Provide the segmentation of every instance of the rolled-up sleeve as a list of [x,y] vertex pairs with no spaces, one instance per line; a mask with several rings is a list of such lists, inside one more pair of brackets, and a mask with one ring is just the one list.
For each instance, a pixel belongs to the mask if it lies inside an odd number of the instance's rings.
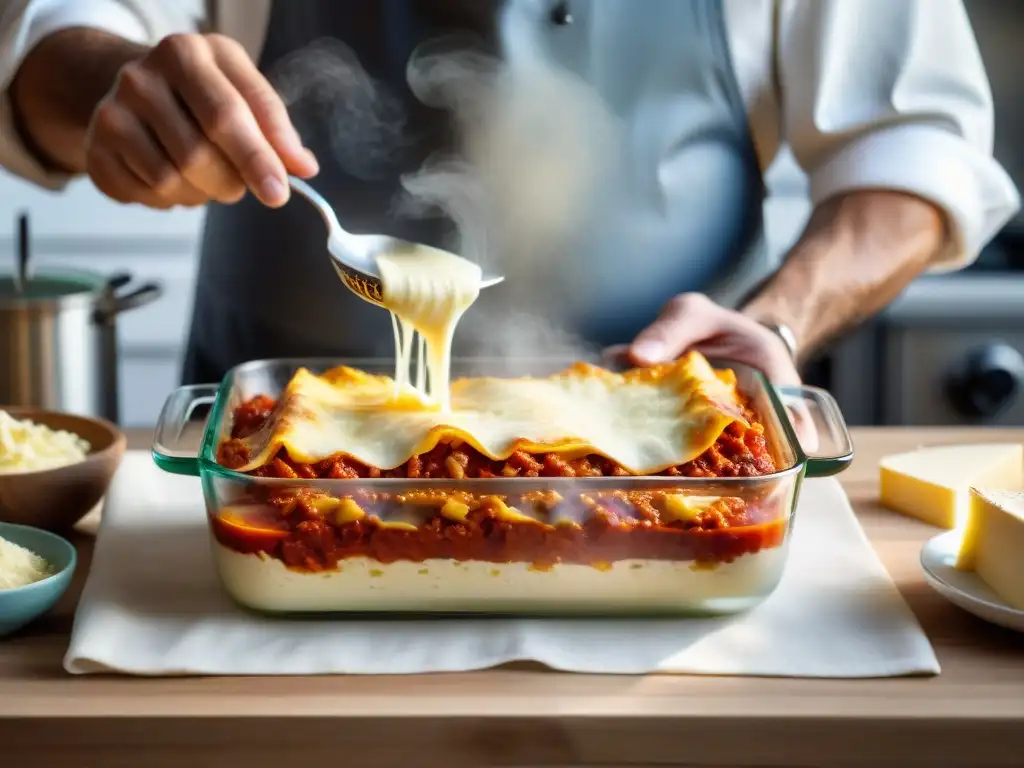
[[933,203],[945,212],[952,236],[950,246],[932,266],[933,272],[957,269],[972,261],[983,246],[1019,210],[1020,196],[1009,176],[993,157],[993,103],[987,76],[962,0],[781,0],[778,12],[776,55],[783,137],[808,177],[811,201],[816,205],[843,192],[866,189],[889,189],[912,193]]
[[183,0],[8,0],[0,5],[0,166],[12,173],[49,189],[61,189],[69,179],[67,175],[44,167],[24,144],[16,127],[9,95],[9,87],[23,60],[39,41],[59,30],[80,27],[100,29],[141,44],[154,43],[166,34],[196,28],[202,4]]

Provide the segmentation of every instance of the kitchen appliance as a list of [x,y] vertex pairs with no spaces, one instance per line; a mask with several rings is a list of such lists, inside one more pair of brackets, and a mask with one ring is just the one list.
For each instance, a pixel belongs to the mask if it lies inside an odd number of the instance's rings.
[[[850,463],[854,449],[840,413],[827,392],[809,387],[772,388],[761,374],[746,366],[728,363],[762,420],[780,470],[772,474],[750,477],[529,477],[455,480],[404,478],[348,479],[288,479],[256,477],[228,469],[216,462],[217,447],[231,431],[235,407],[259,394],[277,398],[300,367],[317,373],[342,364],[377,374],[391,374],[391,363],[379,361],[271,360],[246,363],[230,371],[222,383],[183,387],[170,394],[162,412],[153,443],[153,459],[167,472],[201,476],[220,577],[227,591],[241,603],[260,610],[279,612],[347,610],[565,613],[590,612],[613,614],[644,612],[663,614],[729,613],[749,608],[771,593],[781,577],[792,520],[802,478],[837,474]],[[412,562],[375,566],[362,578],[363,557],[336,571],[325,571],[290,586],[279,560],[256,554],[237,555],[223,546],[227,529],[269,533],[280,543],[279,532],[260,523],[269,511],[268,494],[290,493],[297,489],[353,504],[356,498],[375,505],[368,513],[388,523],[412,511],[417,499],[456,492],[479,500],[501,497],[511,506],[529,504],[529,493],[554,491],[562,503],[586,516],[587,502],[602,494],[639,490],[701,498],[720,497],[740,499],[765,520],[742,528],[723,529],[719,546],[725,547],[771,531],[771,542],[702,573],[686,560],[649,591],[633,586],[628,600],[595,589],[558,596],[558,585],[573,584],[574,574],[544,572],[547,588],[524,590],[516,579],[485,578],[485,590],[494,590],[485,599],[480,592],[461,594],[457,561],[447,562],[452,575],[441,578],[436,590],[410,608],[417,585],[432,585],[412,568],[414,584],[388,586],[390,577]],[[453,360],[452,376],[506,374],[508,361]],[[572,361],[518,361],[516,375],[542,376],[564,369]],[[342,595],[345,608],[325,607],[323,589]],[[346,582],[342,589],[324,577],[336,574]],[[428,503],[423,510],[430,516],[438,511]],[[200,430],[203,435],[197,452],[194,439]]]
[[[1024,208],[986,245],[974,263],[961,271],[918,279],[879,316],[830,349],[828,383],[849,423],[936,426],[975,425],[1024,426]],[[965,0],[991,86],[995,111],[994,155],[1020,189],[1024,189],[1024,89],[1019,70],[1019,40],[1024,28],[1024,4],[987,0]]]
[[[1006,258],[1024,258],[1024,250],[1014,256],[984,256],[977,265],[958,273],[925,277],[914,282],[883,313],[830,349],[828,385],[850,424],[937,426],[1024,426],[1024,271],[996,268]],[[997,239],[990,248],[998,247],[1001,241]]]
[[882,316],[879,329],[879,362],[883,384],[880,400],[880,416],[883,424],[1024,426],[1024,272],[1015,275],[969,270],[959,275],[922,279],[912,286]]
[[117,338],[116,321],[120,313],[149,304],[161,295],[161,286],[148,282],[132,288],[132,276],[126,272],[108,276],[82,270],[29,270],[21,291],[15,274],[0,274],[0,405],[23,406],[101,418],[117,423],[119,419]]

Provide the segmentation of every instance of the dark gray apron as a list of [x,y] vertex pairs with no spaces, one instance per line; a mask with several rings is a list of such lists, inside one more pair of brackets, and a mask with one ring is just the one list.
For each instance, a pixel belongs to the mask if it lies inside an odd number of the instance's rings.
[[[416,170],[432,151],[449,145],[452,133],[442,114],[419,105],[405,81],[406,63],[418,44],[463,26],[494,42],[495,50],[528,50],[559,63],[592,84],[621,122],[624,162],[607,210],[598,213],[577,247],[561,255],[558,268],[574,276],[572,331],[595,345],[628,342],[677,292],[702,291],[730,305],[765,274],[761,219],[763,182],[731,64],[720,0],[572,0],[572,24],[560,24],[554,0],[508,0],[507,4],[445,0],[275,0],[260,68],[272,75],[283,58],[327,36],[345,42],[372,76],[385,84],[407,116],[416,139],[371,175],[338,157],[321,110],[295,107],[292,114],[307,144],[316,152],[323,168],[313,183],[334,205],[342,222],[354,232],[383,232],[442,247],[451,243],[452,225],[447,220],[397,217],[393,214],[400,174]],[[235,206],[210,205],[205,228],[192,325],[183,375],[186,383],[218,381],[230,367],[252,359],[305,356],[391,356],[394,345],[389,315],[346,291],[325,256],[326,232],[313,207],[297,197],[280,210],[268,210],[249,196]],[[463,322],[500,300],[500,289],[488,289]]]

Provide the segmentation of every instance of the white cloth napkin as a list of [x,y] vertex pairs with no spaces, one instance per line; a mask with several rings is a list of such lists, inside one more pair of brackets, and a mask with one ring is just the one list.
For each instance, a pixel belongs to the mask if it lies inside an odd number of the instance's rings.
[[868,543],[838,482],[816,479],[803,484],[788,567],[773,596],[747,614],[724,618],[679,620],[537,619],[277,619],[258,616],[237,608],[221,590],[214,568],[199,480],[161,473],[145,452],[129,452],[108,494],[92,567],[77,615],[64,668],[74,674],[113,672],[140,675],[399,674],[474,670],[529,659],[559,670],[596,673],[672,673],[847,678],[939,673],[939,665],[929,642]]

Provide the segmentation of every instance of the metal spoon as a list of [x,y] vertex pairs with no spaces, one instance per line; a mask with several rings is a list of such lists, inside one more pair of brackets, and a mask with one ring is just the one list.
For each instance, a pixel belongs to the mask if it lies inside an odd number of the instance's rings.
[[[333,209],[327,201],[303,180],[289,176],[289,183],[293,189],[308,200],[318,209],[329,231],[328,250],[332,264],[345,285],[362,298],[377,305],[382,305],[383,289],[375,258],[378,254],[417,247],[414,243],[384,235],[358,235],[350,233],[341,226]],[[485,276],[480,283],[481,290],[504,281],[504,276]]]
[[21,212],[18,217],[17,255],[14,283],[16,292],[20,294],[24,291],[28,281],[28,271],[30,254],[29,233],[29,221],[27,213]]

